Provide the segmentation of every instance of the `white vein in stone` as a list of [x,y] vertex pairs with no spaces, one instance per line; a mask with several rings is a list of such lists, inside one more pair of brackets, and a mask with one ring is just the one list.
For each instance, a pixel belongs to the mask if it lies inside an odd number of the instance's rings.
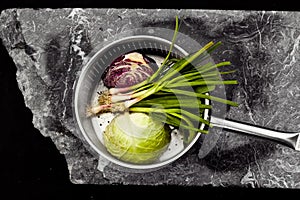
[[75,23],[82,24],[89,24],[89,20],[88,22],[87,18],[88,20],[87,16],[84,15],[85,11],[84,9],[78,8],[74,8],[67,17],[68,18],[69,18],[75,22]]
[[251,169],[249,165],[247,173],[245,174],[241,180],[241,184],[244,185],[250,184],[252,188],[255,188],[257,184],[257,180],[255,175],[251,170]]
[[[292,51],[287,56],[284,60],[283,63],[288,63],[284,65],[283,71],[288,67],[290,68],[287,74],[285,75],[287,76],[289,75],[292,70],[291,71],[292,67],[296,62],[296,57],[295,55],[297,50],[298,50],[300,39],[300,35],[298,35],[298,36],[295,40]],[[289,62],[287,61],[290,60]]]
[[[69,88],[68,87],[69,76],[68,74],[70,73],[72,65],[73,58],[71,58],[70,63],[71,63],[69,67],[68,68],[66,78],[63,82],[65,87],[63,93],[62,102],[64,102],[66,97],[67,92]],[[62,114],[62,119],[66,118],[65,117],[67,106],[64,106],[64,108]]]

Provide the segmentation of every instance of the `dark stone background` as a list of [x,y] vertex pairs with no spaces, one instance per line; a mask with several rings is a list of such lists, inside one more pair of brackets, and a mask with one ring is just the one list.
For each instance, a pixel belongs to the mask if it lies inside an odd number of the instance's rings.
[[[246,183],[250,188],[253,184],[256,187],[264,187],[264,180],[268,180],[270,185],[265,185],[267,187],[284,187],[288,188],[293,187],[293,183],[297,188],[298,174],[297,170],[294,177],[293,169],[296,169],[289,165],[284,165],[285,161],[290,161],[289,164],[292,163],[297,164],[297,160],[292,159],[294,153],[282,146],[273,143],[247,137],[245,142],[245,136],[232,135],[232,133],[225,133],[226,137],[221,139],[219,144],[207,158],[200,165],[205,165],[208,169],[220,174],[215,181],[215,186],[230,186],[240,184],[241,180],[241,174],[252,176],[250,167],[253,167],[254,175],[256,174],[261,185],[256,185],[256,181]],[[8,80],[13,80],[15,71],[14,65],[11,61],[7,66],[10,66],[9,73],[1,73],[1,79],[4,90],[4,94],[7,98],[1,98],[1,104],[3,107],[4,113],[8,113],[7,121],[16,121],[19,126],[9,126],[7,131],[12,132],[19,130],[18,132],[22,130],[31,130],[36,133],[31,136],[33,138],[28,138],[28,134],[23,133],[23,135],[13,136],[5,136],[9,139],[9,137],[16,137],[20,140],[26,141],[25,145],[23,142],[18,141],[14,149],[11,143],[6,143],[6,146],[2,147],[4,149],[13,149],[13,155],[17,155],[16,159],[20,161],[24,161],[24,163],[17,163],[20,165],[14,165],[14,169],[10,167],[13,165],[2,165],[2,168],[7,171],[14,172],[15,176],[12,176],[7,172],[4,177],[8,182],[30,183],[34,182],[38,184],[43,183],[43,179],[41,179],[40,175],[31,176],[38,171],[42,171],[39,165],[35,169],[33,164],[28,166],[29,161],[35,162],[39,159],[44,164],[46,181],[63,183],[69,176],[67,172],[67,164],[61,154],[55,158],[52,154],[57,153],[56,149],[52,148],[54,146],[49,138],[45,138],[38,134],[39,132],[43,133],[42,127],[32,128],[31,123],[32,111],[27,108],[24,109],[24,102],[16,100],[22,98],[22,93],[15,88],[17,87],[16,82],[10,81]],[[251,117],[255,120],[255,117],[258,117],[256,123],[264,125],[270,121],[269,127],[278,129],[285,128],[283,124],[276,126],[277,122],[272,122],[270,118],[269,120],[265,118],[266,122],[261,122],[259,117],[260,113],[256,115],[252,116],[251,113],[260,107],[266,108],[268,105],[268,98],[263,95],[264,88],[245,84],[241,86],[241,91],[245,90],[245,93],[251,95],[246,97],[241,97],[245,102],[245,108],[242,108],[243,113],[236,112],[235,114],[236,118],[243,119],[246,121],[251,122]],[[251,34],[242,35],[245,33],[251,32],[252,28],[245,29],[244,23],[250,22],[255,19],[250,17],[244,21],[242,20],[236,24],[241,27],[241,34],[237,36],[243,39],[237,44],[231,46],[244,53],[240,60],[236,60],[236,63],[243,62],[241,63],[261,62],[266,64],[275,60],[271,55],[265,55],[261,59],[256,56],[250,57],[252,56],[247,55],[247,49],[243,49],[243,42],[247,42]],[[266,72],[267,74],[266,78],[262,80],[260,78],[262,75],[261,69],[254,71],[251,65],[240,75],[245,75],[259,81],[258,86],[266,84],[272,81],[274,77]],[[292,34],[291,38],[287,37],[285,39],[290,42],[287,46],[285,42],[282,45],[282,49],[286,48],[284,52],[293,52],[293,47],[297,47],[296,42],[297,37],[294,38],[294,33],[289,32],[289,27],[298,30],[297,24],[288,24],[287,29],[285,29],[288,33],[284,32],[283,39],[287,34]],[[31,48],[29,44],[23,43],[18,43],[12,46],[18,50],[25,52],[28,57],[34,62],[36,57],[32,56],[35,52],[35,48]],[[119,175],[109,171],[109,175],[108,179],[111,179],[110,184],[117,184],[121,180],[125,180],[125,184],[136,183],[138,184],[140,180],[131,180],[130,176],[126,177],[121,174],[121,179],[117,180],[116,179]],[[189,178],[192,178],[187,185],[191,185],[190,189],[194,185],[203,185],[203,177],[197,179],[197,172],[199,165],[197,164],[191,171]],[[49,48],[44,48],[49,52],[51,52],[55,56],[57,52],[55,52],[57,45],[61,45],[63,40],[64,34],[49,42]],[[296,64],[292,62],[296,57],[296,61],[298,57],[288,53],[280,58],[279,56],[278,61],[285,61],[289,64]],[[225,29],[225,33],[228,33],[228,43],[235,43],[229,40],[235,41],[237,38],[236,32],[232,33],[233,27],[228,26],[228,29]],[[269,174],[268,174],[269,171],[277,173],[282,177],[276,178],[276,174],[273,176],[274,180],[273,185]],[[81,178],[85,176],[84,174],[80,174],[80,169],[76,169],[71,173],[75,176],[79,174]],[[215,37],[217,38],[220,33],[216,32],[208,33],[208,37]],[[170,184],[180,185],[182,180],[180,178],[176,181],[169,181]],[[187,163],[196,159],[197,153],[196,151],[187,161]],[[56,143],[56,147],[62,154],[65,146],[62,147]],[[274,165],[274,160],[285,169],[281,171],[277,169],[278,165]],[[64,127],[54,127],[54,131],[65,131]],[[285,18],[288,22],[295,21],[299,18],[289,18],[290,16]],[[42,158],[39,153],[43,148],[48,154],[44,155],[44,153]],[[13,90],[17,92],[17,99],[9,92]],[[193,19],[187,19],[187,23],[194,24]],[[178,176],[178,171],[175,167],[174,172],[174,176]],[[12,157],[5,155],[7,160],[12,161]],[[230,137],[237,137],[230,144]],[[2,105],[7,105],[7,104],[16,106],[11,108]],[[283,161],[279,161],[282,157],[282,151],[285,156]],[[19,151],[20,147],[23,145],[25,151]],[[3,55],[8,56],[6,51],[2,49]],[[62,163],[61,167],[56,166],[57,162]],[[13,38],[17,41],[22,40],[22,38]],[[233,155],[231,150],[233,149],[237,153]],[[243,117],[245,113],[250,114],[249,116]],[[264,58],[269,56],[269,57],[273,58],[269,60]],[[93,163],[82,163],[86,165],[94,164]],[[253,51],[254,55],[261,53]],[[48,60],[55,59],[54,57],[49,57]],[[258,37],[253,36],[254,42]],[[268,35],[263,39],[269,40]],[[63,50],[69,46],[62,46]],[[72,134],[65,136],[72,138]],[[53,122],[51,122],[50,120],[48,129]],[[74,177],[70,177],[73,182],[74,182]],[[275,28],[267,31],[272,32],[276,27]],[[226,158],[220,162],[220,158]],[[83,173],[85,173],[87,169],[83,169]],[[146,178],[145,184],[147,184],[147,180],[151,180]],[[93,179],[89,179],[90,183],[94,180]],[[32,78],[39,78],[36,75]],[[35,143],[36,140],[42,143]],[[23,174],[19,171],[23,169]],[[282,172],[287,173],[282,176]],[[240,187],[238,191],[243,191]],[[217,161],[218,168],[216,168],[216,163]],[[283,80],[279,78],[279,81],[285,81]],[[93,174],[96,172],[92,171],[90,172]],[[177,169],[181,168],[180,164]],[[196,24],[200,24],[198,20]],[[298,53],[298,49],[294,52]],[[283,108],[285,112],[287,108]],[[20,118],[16,117],[18,116],[23,116]],[[76,149],[78,147],[75,142]],[[217,154],[217,158],[213,157]],[[183,170],[187,168],[183,166]],[[296,31],[295,36],[298,36]],[[83,47],[87,49],[90,47]],[[291,128],[291,130],[297,130],[292,128]],[[23,159],[27,157],[30,159]],[[258,160],[256,156],[260,157]],[[40,123],[36,122],[35,125]],[[257,45],[257,43],[251,45]],[[9,170],[5,167],[9,167]],[[235,172],[232,175],[231,172]],[[262,24],[264,23],[262,19]]]

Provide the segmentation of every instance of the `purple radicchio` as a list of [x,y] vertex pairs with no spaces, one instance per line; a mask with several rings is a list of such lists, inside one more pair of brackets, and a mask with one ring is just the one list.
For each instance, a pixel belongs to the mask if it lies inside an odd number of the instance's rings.
[[127,87],[131,86],[143,81],[152,75],[158,67],[153,59],[141,53],[135,52],[131,52],[120,56],[111,63],[106,70],[102,78],[105,86],[109,88],[118,87],[118,88]]

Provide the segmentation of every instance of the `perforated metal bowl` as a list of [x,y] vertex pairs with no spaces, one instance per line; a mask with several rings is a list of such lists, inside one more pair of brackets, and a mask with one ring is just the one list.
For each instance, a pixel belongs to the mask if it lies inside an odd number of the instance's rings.
[[[141,171],[158,169],[169,164],[177,159],[187,152],[195,143],[200,138],[200,133],[195,136],[189,144],[183,146],[180,141],[180,134],[173,134],[168,150],[156,161],[150,164],[137,164],[124,162],[112,156],[106,149],[102,139],[102,134],[106,126],[114,116],[113,114],[103,114],[102,116],[90,118],[86,117],[86,106],[92,104],[96,97],[97,92],[105,88],[101,82],[101,76],[104,72],[107,66],[116,58],[122,54],[133,50],[142,49],[146,51],[148,55],[155,59],[159,62],[170,48],[173,34],[173,30],[161,28],[151,28],[136,29],[117,35],[110,39],[99,44],[89,56],[83,66],[75,82],[73,99],[75,120],[78,127],[79,132],[95,152],[115,166],[126,169],[131,169],[135,172]],[[178,33],[176,44],[172,52],[176,56],[185,56],[194,52],[201,48],[200,44],[182,33]],[[208,120],[209,110],[204,110],[204,118]],[[206,128],[204,124],[200,124],[201,129]],[[209,100],[204,103],[209,104]]]

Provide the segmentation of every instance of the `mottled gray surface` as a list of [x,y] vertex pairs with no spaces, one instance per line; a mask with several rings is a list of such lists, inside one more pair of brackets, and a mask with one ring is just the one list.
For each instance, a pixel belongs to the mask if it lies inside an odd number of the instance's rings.
[[166,167],[154,172],[139,174],[122,172],[108,165],[102,171],[98,170],[98,156],[94,155],[83,139],[75,130],[72,111],[72,88],[76,74],[80,70],[83,59],[98,44],[109,37],[126,30],[147,26],[156,26],[166,28],[173,28],[176,14],[183,22],[180,31],[203,44],[211,40],[221,40],[223,44],[214,55],[216,60],[230,60],[232,64],[231,69],[239,69],[231,78],[238,79],[239,85],[227,88],[227,96],[240,103],[239,107],[228,110],[228,118],[250,123],[278,130],[300,131],[300,65],[299,57],[300,27],[299,23],[300,13],[292,12],[234,11],[212,10],[116,9],[10,9],[2,12],[0,20],[0,35],[3,43],[17,66],[17,80],[27,105],[33,113],[33,125],[45,136],[51,138],[61,153],[65,156],[70,174],[70,179],[73,183],[143,185],[198,185],[255,187],[274,188],[300,188],[300,153],[275,142],[223,130],[213,130],[219,137],[216,145],[208,155],[202,158],[198,151],[203,141],[196,143],[191,150],[178,160]]

